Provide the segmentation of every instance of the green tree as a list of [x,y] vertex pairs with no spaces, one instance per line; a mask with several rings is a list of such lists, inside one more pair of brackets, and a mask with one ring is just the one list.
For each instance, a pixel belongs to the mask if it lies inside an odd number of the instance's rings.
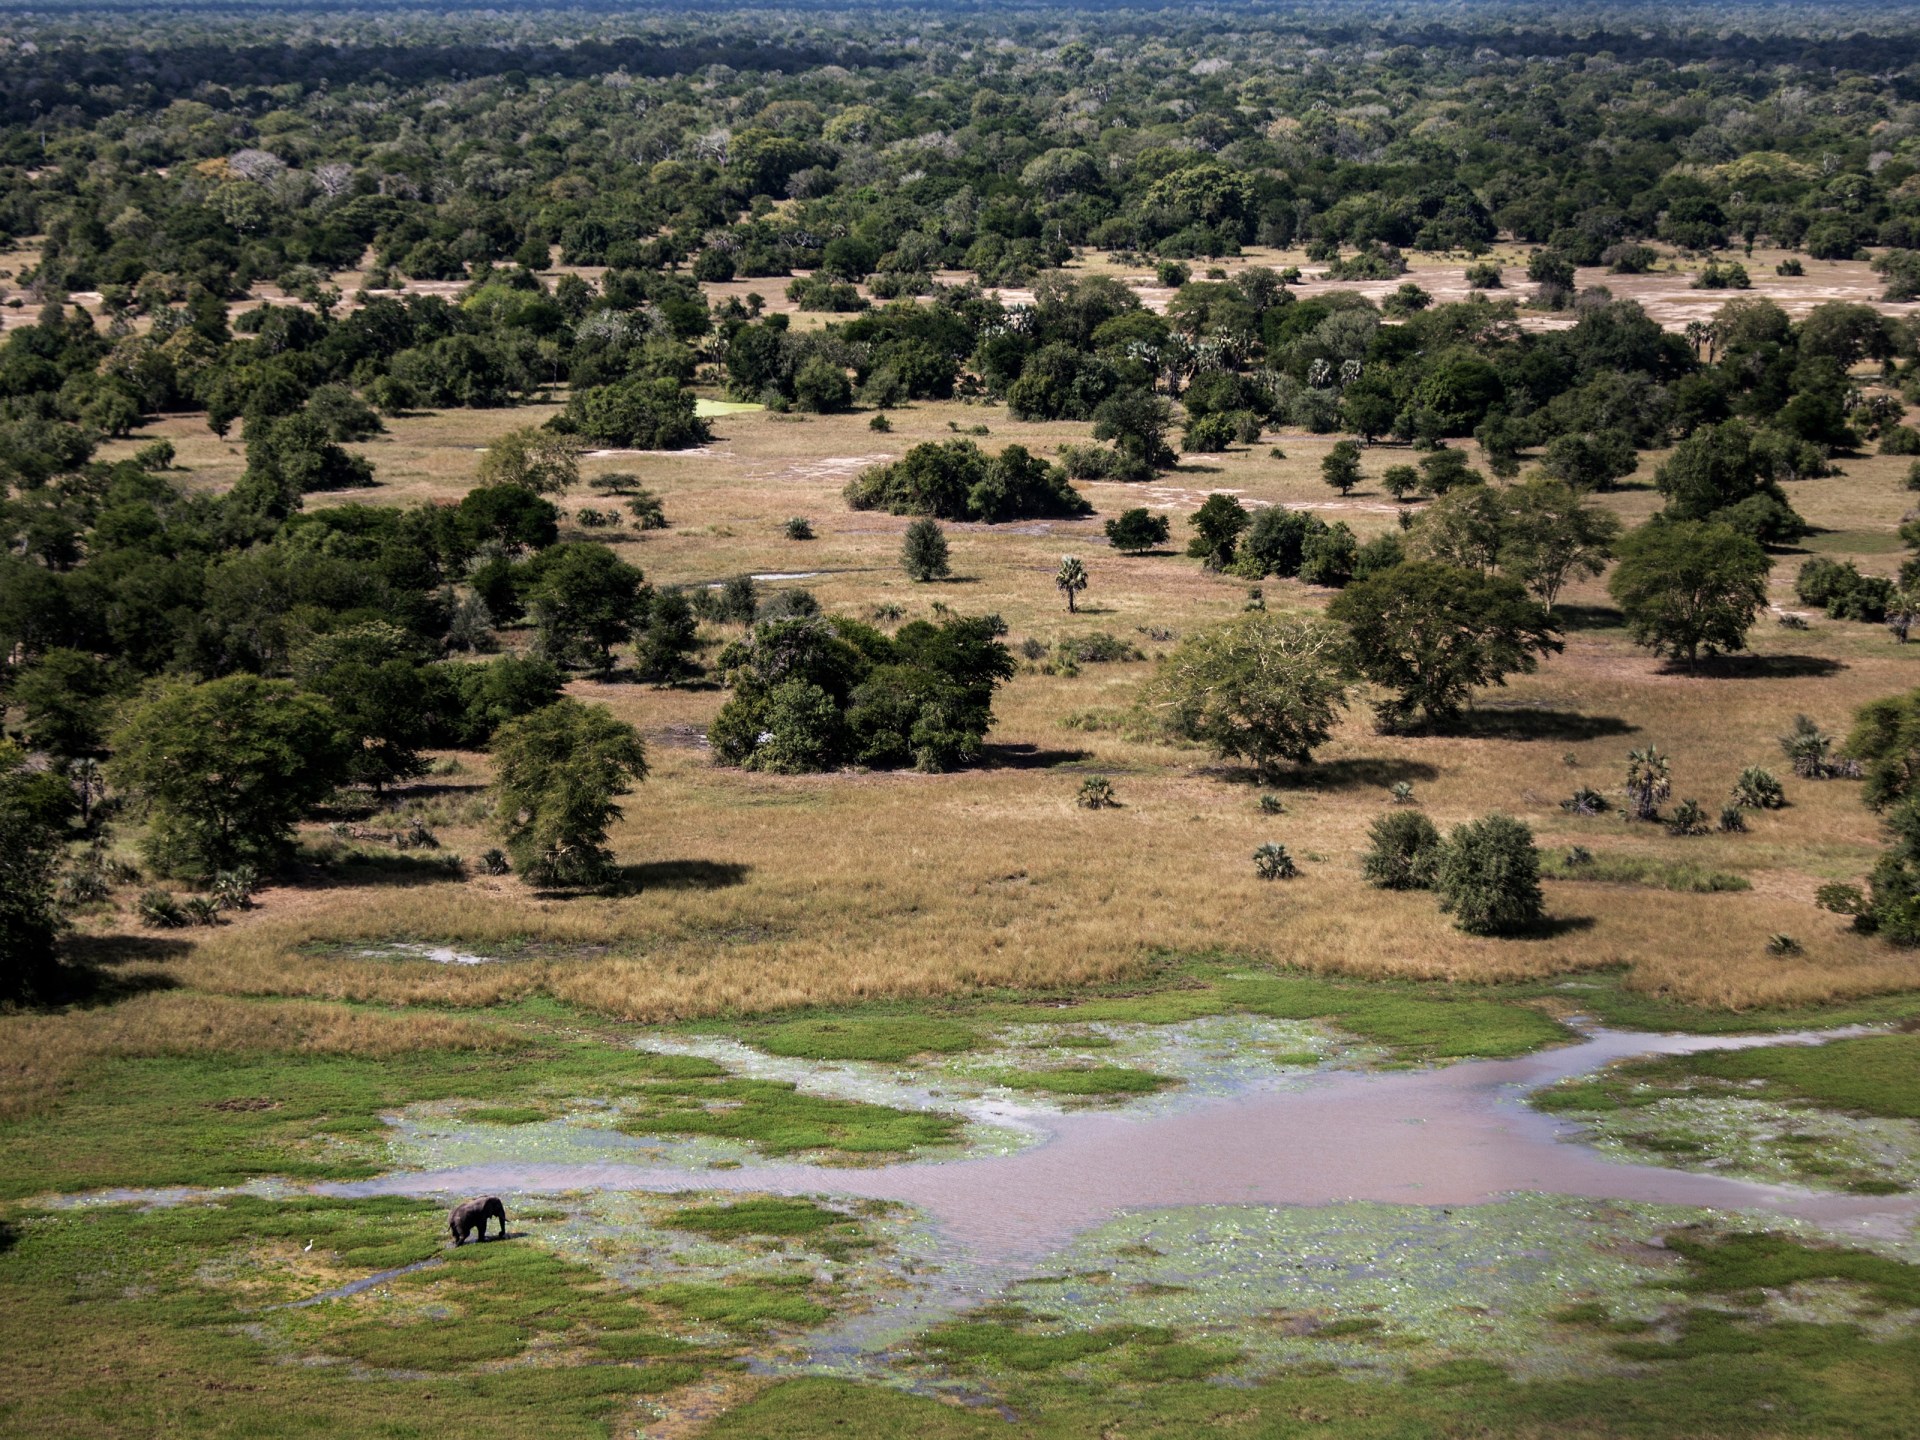
[[1087,587],[1089,578],[1085,566],[1077,557],[1067,556],[1062,559],[1055,576],[1055,584],[1066,596],[1070,613],[1076,610],[1076,595]]
[[1448,491],[1426,507],[1414,519],[1404,538],[1408,555],[1417,558],[1490,574],[1498,563],[1508,516],[1505,493],[1482,484]]
[[419,644],[409,633],[387,621],[368,621],[312,638],[295,649],[292,659],[293,677],[304,691],[320,696],[329,703],[349,744],[345,779],[379,790],[392,783],[417,776],[425,770],[421,747],[428,742],[432,701]]
[[1343,440],[1335,443],[1321,462],[1322,480],[1344,497],[1362,481],[1360,445],[1357,441]]
[[107,713],[114,697],[123,692],[123,673],[118,666],[79,651],[57,647],[44,651],[15,681],[9,699],[24,711],[23,734],[33,746],[63,760],[98,754],[103,747]]
[[1617,546],[1619,561],[1607,587],[1622,611],[1637,644],[1692,665],[1700,656],[1743,649],[1756,614],[1766,603],[1766,578],[1772,564],[1758,543],[1722,524],[1656,519],[1629,533]]
[[1594,432],[1576,432],[1559,435],[1548,443],[1542,459],[1542,469],[1547,475],[1580,491],[1603,491],[1612,489],[1615,482],[1631,474],[1638,465],[1631,437],[1618,430],[1601,430]]
[[1104,530],[1111,547],[1123,554],[1140,554],[1166,543],[1171,535],[1167,516],[1155,515],[1142,507],[1126,510],[1105,522]]
[[800,410],[824,414],[838,413],[850,407],[853,397],[851,384],[843,368],[821,355],[813,355],[802,363],[796,372],[794,380],[795,404]]
[[595,542],[578,542],[552,546],[529,562],[524,593],[543,651],[560,665],[584,665],[603,674],[612,668],[614,647],[628,640],[646,602],[642,571],[623,562],[608,546]]
[[243,674],[203,683],[158,682],[131,704],[112,738],[109,774],[116,787],[134,797],[148,814],[145,851],[159,872],[199,879],[249,863],[269,870],[287,855],[295,823],[346,779],[350,750],[337,717],[325,700],[299,692],[292,684]]
[[1362,872],[1369,883],[1379,888],[1399,890],[1432,888],[1443,848],[1440,835],[1430,819],[1418,810],[1402,809],[1387,812],[1372,823],[1369,832],[1370,845],[1362,859]]
[[1806,535],[1807,525],[1788,502],[1775,474],[1783,462],[1777,436],[1759,432],[1735,419],[1716,426],[1705,426],[1679,444],[1655,473],[1656,486],[1666,499],[1665,516],[1676,521],[1719,521],[1764,544],[1788,544]]
[[1347,700],[1342,637],[1336,627],[1318,618],[1252,610],[1212,629],[1189,635],[1166,657],[1143,692],[1140,705],[1172,734],[1205,744],[1223,757],[1248,759],[1264,775],[1272,775],[1285,763],[1309,764],[1314,749],[1325,742]]
[[1571,577],[1600,575],[1621,532],[1620,522],[1611,512],[1583,500],[1576,489],[1564,481],[1536,476],[1504,492],[1499,562],[1503,573],[1521,581],[1551,611],[1561,589]]
[[1920,690],[1870,702],[1858,710],[1844,750],[1862,766],[1864,782],[1862,800],[1873,809],[1882,810],[1920,794]]
[[1234,562],[1238,539],[1251,523],[1251,517],[1236,497],[1216,493],[1209,496],[1188,521],[1196,533],[1189,543],[1187,553],[1203,560],[1207,569],[1217,571],[1228,569]]
[[1168,401],[1142,386],[1124,386],[1102,401],[1094,410],[1093,439],[1110,440],[1125,454],[1151,467],[1164,468],[1173,464],[1175,458],[1166,441],[1166,433],[1171,423],[1171,408]]
[[565,416],[575,433],[591,444],[655,450],[678,450],[704,444],[712,438],[710,427],[696,415],[695,397],[671,377],[639,377],[574,393]]
[[929,516],[914,521],[907,527],[903,541],[902,564],[910,579],[921,583],[948,578],[951,574],[948,542],[939,524]]
[[1629,751],[1625,788],[1632,818],[1650,822],[1657,819],[1660,804],[1671,795],[1671,766],[1669,757],[1652,745]]
[[613,857],[607,846],[607,828],[623,815],[617,800],[648,774],[645,752],[639,733],[603,708],[565,699],[504,724],[493,738],[495,812],[500,833],[518,871],[533,884],[583,886],[606,883],[613,871]]
[[1536,928],[1544,917],[1544,900],[1539,883],[1538,855],[1531,829],[1516,819],[1496,814],[1462,824],[1451,832],[1439,858],[1434,883],[1442,910],[1452,914],[1457,928],[1474,935],[1506,935]]
[[28,766],[25,753],[10,741],[0,740],[0,1001],[15,1002],[55,998],[59,973],[55,943],[62,919],[55,900],[54,875],[73,799],[66,784],[57,776]]
[[1457,718],[1475,687],[1503,683],[1509,673],[1534,671],[1538,656],[1563,649],[1553,619],[1513,580],[1433,562],[1413,561],[1354,582],[1333,600],[1326,613],[1349,628],[1356,667],[1367,679],[1395,693],[1376,707],[1381,728],[1390,732],[1410,728],[1418,712],[1429,726],[1443,726]]
[[580,444],[575,438],[541,427],[529,426],[510,430],[491,441],[483,452],[477,473],[481,486],[514,486],[539,496],[562,495],[579,482]]

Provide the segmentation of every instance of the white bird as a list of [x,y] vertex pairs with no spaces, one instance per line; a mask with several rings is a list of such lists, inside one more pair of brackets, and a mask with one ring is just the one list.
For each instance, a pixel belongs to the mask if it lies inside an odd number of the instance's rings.
[[307,1243],[303,1248],[303,1253],[310,1252],[314,1246],[311,1238]]

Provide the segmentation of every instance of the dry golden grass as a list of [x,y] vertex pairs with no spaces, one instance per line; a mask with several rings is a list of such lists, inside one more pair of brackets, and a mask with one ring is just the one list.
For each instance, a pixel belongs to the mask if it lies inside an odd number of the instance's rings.
[[[1774,740],[1800,711],[1841,732],[1860,703],[1914,686],[1914,655],[1877,628],[1816,619],[1801,633],[1761,620],[1748,666],[1716,677],[1669,672],[1610,628],[1591,628],[1606,593],[1593,583],[1567,594],[1567,652],[1486,697],[1480,722],[1467,737],[1382,738],[1359,702],[1315,767],[1284,788],[1285,815],[1263,816],[1246,777],[1193,751],[1069,725],[1070,717],[1124,711],[1147,665],[1090,665],[1076,678],[1023,673],[1002,692],[988,763],[964,773],[764,777],[717,769],[687,738],[705,730],[723,694],[581,681],[572,688],[639,726],[653,742],[654,771],[613,836],[617,851],[651,884],[629,898],[535,897],[515,879],[277,890],[166,968],[201,990],[434,1004],[483,1003],[540,991],[617,1016],[648,1019],[1003,985],[1067,985],[1127,976],[1156,948],[1219,948],[1326,972],[1494,980],[1624,965],[1633,988],[1730,1008],[1844,998],[1920,985],[1920,963],[1849,932],[1810,903],[1818,883],[1863,874],[1880,841],[1851,784],[1789,782],[1790,809],[1753,817],[1750,835],[1676,840],[1658,828],[1565,817],[1557,804],[1578,784],[1617,790],[1627,749],[1652,742],[1673,756],[1675,793],[1716,811],[1743,765],[1785,767]],[[848,511],[839,490],[862,465],[985,423],[989,450],[1017,441],[1044,455],[1088,436],[1085,424],[1017,423],[1002,408],[949,401],[901,407],[884,435],[856,416],[728,415],[702,452],[591,456],[584,471],[630,470],[663,495],[671,529],[611,539],[656,584],[703,584],[738,574],[800,575],[828,609],[865,617],[882,604],[922,617],[937,603],[1004,616],[1015,642],[1110,631],[1156,655],[1176,636],[1237,613],[1247,588],[1173,555],[1122,557],[1105,550],[1100,520],[1141,503],[1174,516],[1176,543],[1207,492],[1228,489],[1251,504],[1310,505],[1367,537],[1396,525],[1398,508],[1371,481],[1343,500],[1320,483],[1318,463],[1334,438],[1285,432],[1224,456],[1192,457],[1151,485],[1088,485],[1098,518],[949,528],[958,580],[915,586],[897,567],[903,518]],[[1747,873],[1752,892],[1709,896],[1566,882],[1548,888],[1559,933],[1527,941],[1473,940],[1454,931],[1427,896],[1380,894],[1358,878],[1366,828],[1403,777],[1442,827],[1497,808],[1524,817],[1547,844],[1627,851]],[[544,407],[406,418],[369,447],[382,487],[308,503],[452,501],[472,484],[478,447],[494,434],[553,413]],[[1885,574],[1896,566],[1907,461],[1872,456],[1844,461],[1841,476],[1792,486],[1791,500],[1822,531],[1808,546]],[[179,416],[149,429],[173,438],[196,484],[224,485],[240,472],[240,447]],[[394,938],[505,950],[514,963],[459,969],[353,953]],[[1766,256],[1752,265],[1762,290],[1815,294],[1876,284],[1863,265],[1813,266],[1804,281],[1776,281]],[[1050,579],[1063,553],[1085,557],[1093,581],[1080,615],[1066,615]],[[1266,839],[1305,859],[1300,880],[1262,885],[1248,857]],[[1631,524],[1656,510],[1652,456],[1609,503]],[[1123,808],[1089,814],[1072,800],[1085,773],[1112,776]],[[1674,304],[1725,300],[1657,276],[1609,280],[1619,294],[1663,285]],[[1270,606],[1318,608],[1328,593],[1269,580]],[[440,830],[448,847],[472,855],[492,839],[458,823]],[[1793,934],[1807,953],[1787,960],[1764,953],[1771,933]],[[1782,558],[1772,596],[1787,609],[1798,558]],[[1458,262],[1417,264],[1415,277],[1443,288]],[[811,518],[817,540],[787,541],[782,527],[795,514]],[[1405,455],[1383,446],[1366,454],[1370,478]],[[485,760],[468,757],[464,786],[484,784]]]

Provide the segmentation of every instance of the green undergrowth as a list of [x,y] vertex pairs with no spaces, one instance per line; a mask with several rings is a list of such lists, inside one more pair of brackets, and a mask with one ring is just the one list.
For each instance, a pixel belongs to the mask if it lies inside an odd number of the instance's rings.
[[[407,1437],[446,1433],[472,1437],[598,1437],[632,1397],[674,1389],[734,1360],[736,1342],[691,1343],[671,1333],[681,1319],[676,1297],[620,1289],[592,1270],[519,1239],[445,1251],[442,1206],[402,1199],[264,1201],[242,1197],[167,1209],[104,1208],[22,1215],[0,1230],[0,1310],[18,1343],[0,1347],[0,1392],[7,1396],[0,1433],[46,1437]],[[354,1296],[298,1308],[277,1308],[371,1273],[436,1256],[443,1260]]]
[[[1565,1082],[1536,1096],[1535,1105],[1548,1110],[1601,1112],[1646,1107],[1666,1099],[1710,1093],[1793,1100],[1824,1107],[1895,1119],[1920,1119],[1920,1033],[1857,1037],[1812,1045],[1793,1044],[1623,1062],[1598,1075]],[[1748,1082],[1762,1082],[1758,1091]]]
[[852,1217],[805,1199],[762,1198],[721,1205],[687,1207],[677,1210],[660,1222],[668,1228],[691,1231],[715,1238],[733,1238],[759,1236],[793,1237],[809,1236],[849,1225]]
[[601,1044],[546,1042],[499,1054],[431,1050],[381,1058],[286,1053],[107,1059],[87,1065],[47,1109],[0,1124],[0,1198],[117,1187],[234,1185],[268,1174],[301,1181],[366,1179],[386,1167],[384,1115],[423,1102],[470,1099],[488,1102],[463,1112],[463,1119],[489,1125],[519,1125],[546,1119],[568,1099],[603,1098],[622,1108],[621,1128],[644,1134],[717,1136],[756,1143],[769,1155],[815,1150],[863,1155],[894,1153],[949,1140],[959,1123],[950,1118],[805,1095],[782,1083],[737,1080],[708,1060]]
[[964,1409],[890,1389],[828,1379],[788,1380],[712,1423],[707,1440],[1014,1440],[1124,1434],[1130,1440],[1165,1440],[1198,1435],[1329,1436],[1344,1440],[1438,1440],[1444,1437],[1669,1437],[1802,1436],[1896,1440],[1913,1435],[1912,1417],[1920,1400],[1920,1336],[1878,1341],[1856,1324],[1766,1318],[1753,1292],[1804,1283],[1842,1283],[1884,1306],[1920,1305],[1920,1267],[1858,1251],[1819,1248],[1772,1236],[1736,1235],[1717,1242],[1679,1237],[1670,1242],[1689,1270],[1676,1286],[1703,1303],[1683,1302],[1656,1332],[1641,1321],[1617,1321],[1598,1303],[1569,1305],[1552,1317],[1559,1325],[1596,1330],[1619,1363],[1549,1380],[1515,1381],[1501,1364],[1485,1358],[1452,1355],[1419,1365],[1399,1381],[1360,1376],[1331,1364],[1298,1364],[1224,1388],[1211,1380],[1238,1358],[1230,1348],[1150,1326],[1113,1326],[1060,1334],[1034,1328],[1043,1318],[1003,1310],[929,1330],[917,1347],[925,1359],[990,1386],[995,1405]]
[[1049,1069],[994,1072],[993,1078],[999,1083],[1014,1089],[1068,1097],[1099,1097],[1150,1094],[1175,1083],[1166,1077],[1134,1068],[1111,1065],[1073,1066]]
[[900,1062],[919,1055],[960,1053],[980,1045],[984,1038],[977,1029],[954,1021],[912,1017],[838,1020],[798,1020],[755,1029],[749,1037],[752,1044],[775,1056],[828,1061]]
[[668,1083],[645,1086],[633,1092],[618,1127],[631,1134],[653,1136],[697,1136],[751,1142],[767,1155],[778,1156],[816,1150],[863,1156],[900,1153],[953,1140],[962,1122],[956,1117],[935,1113],[909,1112],[867,1102],[809,1095],[784,1082],[725,1078],[694,1087]]
[[1694,861],[1676,861],[1634,854],[1591,852],[1583,862],[1573,863],[1565,851],[1551,850],[1541,852],[1541,873],[1544,879],[1642,886],[1686,893],[1725,893],[1751,890],[1751,883],[1744,876],[1721,870],[1710,869]]

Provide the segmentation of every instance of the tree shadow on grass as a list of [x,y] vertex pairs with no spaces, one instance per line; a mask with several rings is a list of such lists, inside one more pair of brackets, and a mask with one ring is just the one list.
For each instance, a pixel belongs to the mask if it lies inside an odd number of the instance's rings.
[[1529,706],[1517,706],[1511,709],[1483,708],[1470,711],[1441,734],[1463,738],[1510,740],[1514,741],[1543,740],[1575,742],[1637,734],[1640,727],[1613,716],[1593,716]]
[[1770,680],[1829,677],[1848,668],[1844,662],[1827,657],[1797,654],[1777,655],[1740,654],[1709,657],[1690,665],[1669,662],[1662,673],[1719,679]]
[[288,883],[297,888],[355,888],[387,885],[407,888],[438,883],[461,883],[467,876],[455,857],[436,852],[424,855],[396,853],[357,853],[338,858],[327,864],[310,866],[288,876]]
[[69,934],[62,939],[58,951],[61,962],[53,992],[40,997],[48,1005],[106,1006],[147,994],[178,988],[179,982],[171,975],[149,969],[128,970],[120,967],[182,958],[192,950],[186,939],[124,934],[91,935]]
[[1437,767],[1424,761],[1387,757],[1359,757],[1319,762],[1274,774],[1264,774],[1252,765],[1205,767],[1203,773],[1228,782],[1271,788],[1314,790],[1324,789],[1387,788],[1396,783],[1430,782],[1441,774]]
[[744,884],[753,868],[745,863],[692,859],[638,863],[620,867],[620,888],[637,891],[656,890],[718,890]]
[[1617,609],[1606,605],[1560,603],[1553,608],[1552,617],[1564,632],[1582,632],[1624,628],[1625,623],[1624,615]]
[[979,768],[1042,769],[1072,764],[1092,759],[1092,751],[1075,748],[1045,748],[1029,743],[994,743],[982,745]]
[[1524,941],[1555,939],[1592,930],[1597,922],[1593,916],[1546,916],[1529,928],[1499,937],[1503,939]]

